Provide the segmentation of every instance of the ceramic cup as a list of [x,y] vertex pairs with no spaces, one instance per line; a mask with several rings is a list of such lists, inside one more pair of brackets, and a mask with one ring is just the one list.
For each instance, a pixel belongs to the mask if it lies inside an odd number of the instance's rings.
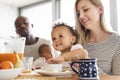
[[44,66],[43,70],[51,72],[61,72],[62,70],[62,64],[48,64]]
[[[97,59],[93,58],[91,59],[80,59],[77,61],[71,63],[71,68],[74,72],[78,74],[78,78],[81,80],[99,80],[98,77],[99,79],[98,74],[98,70],[97,63]],[[77,70],[74,66],[74,64],[78,64],[79,66]]]

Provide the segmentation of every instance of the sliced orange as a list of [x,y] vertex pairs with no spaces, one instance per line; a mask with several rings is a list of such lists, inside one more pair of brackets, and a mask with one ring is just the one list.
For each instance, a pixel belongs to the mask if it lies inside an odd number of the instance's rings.
[[2,61],[0,65],[0,69],[7,69],[14,68],[14,66],[12,62],[8,60],[4,60],[6,61]]

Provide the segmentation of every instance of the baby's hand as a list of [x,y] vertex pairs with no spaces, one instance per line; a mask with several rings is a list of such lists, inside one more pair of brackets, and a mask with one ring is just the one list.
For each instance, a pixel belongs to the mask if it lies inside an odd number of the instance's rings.
[[62,56],[58,56],[58,57],[48,59],[48,63],[60,63],[64,62],[64,58]]
[[37,67],[32,68],[32,70],[41,69],[41,67],[39,66],[35,66]]

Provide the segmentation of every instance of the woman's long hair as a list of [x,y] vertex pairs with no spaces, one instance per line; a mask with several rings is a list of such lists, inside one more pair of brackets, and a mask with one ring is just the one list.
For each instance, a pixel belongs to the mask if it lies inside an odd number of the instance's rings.
[[[81,24],[79,21],[79,19],[77,15],[77,6],[79,1],[82,1],[80,0],[76,0],[75,6],[75,10],[76,24],[75,22],[76,25],[75,26],[76,30],[79,34],[79,40],[78,40],[80,44],[84,45],[83,46],[87,43],[89,35],[90,35],[90,31],[85,29],[86,28],[82,25]],[[104,9],[103,12],[100,16],[100,22],[102,30],[106,32],[112,32],[106,27],[105,23],[104,14]],[[101,0],[89,0],[94,6],[98,7],[102,5],[102,4]]]

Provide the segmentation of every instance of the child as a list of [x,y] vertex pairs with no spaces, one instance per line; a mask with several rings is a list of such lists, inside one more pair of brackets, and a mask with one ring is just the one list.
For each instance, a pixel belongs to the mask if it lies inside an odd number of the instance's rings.
[[39,69],[41,65],[42,66],[47,62],[45,61],[49,59],[52,58],[52,51],[51,47],[47,44],[42,44],[39,48],[38,50],[40,57],[33,62],[33,69]]
[[39,51],[38,51],[40,56],[43,57],[45,57],[46,60],[49,60],[47,59],[52,58],[52,51],[51,47],[47,44],[43,44],[39,47]]
[[50,63],[58,63],[70,60],[73,60],[71,61],[76,60],[82,58],[88,58],[88,54],[86,50],[84,49],[83,48],[80,44],[77,44],[78,40],[78,35],[76,31],[71,27],[70,26],[63,23],[58,23],[60,24],[55,24],[55,25],[52,30],[51,35],[54,49],[61,52],[61,56],[55,57],[57,58],[52,58],[47,61]]

